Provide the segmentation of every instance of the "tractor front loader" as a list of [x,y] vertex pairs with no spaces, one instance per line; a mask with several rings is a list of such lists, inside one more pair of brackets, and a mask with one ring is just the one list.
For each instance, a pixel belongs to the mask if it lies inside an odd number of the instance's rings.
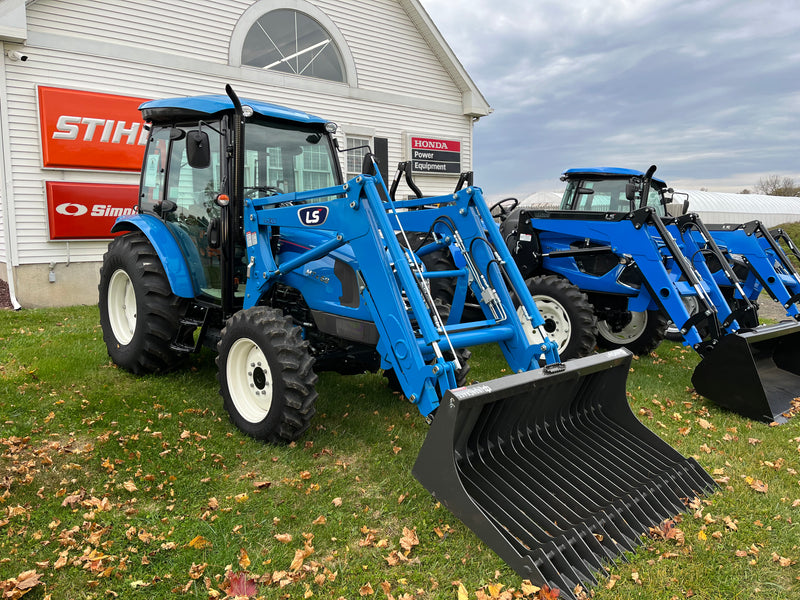
[[597,313],[599,346],[621,345],[637,352],[649,351],[662,341],[668,319],[678,327],[684,344],[696,350],[702,358],[691,379],[697,391],[717,404],[751,418],[768,422],[785,422],[800,391],[800,325],[793,323],[759,327],[750,282],[740,280],[735,266],[697,215],[687,214],[676,218],[666,215],[663,203],[665,184],[653,178],[654,166],[646,174],[625,169],[571,169],[563,174],[567,185],[560,211],[540,211],[517,208],[508,212],[500,227],[531,289],[542,277],[558,275],[585,293]]
[[[344,373],[385,370],[432,425],[414,468],[415,477],[517,571],[537,584],[558,587],[568,599],[577,584],[595,581],[593,573],[636,544],[641,533],[684,508],[683,499],[714,490],[714,483],[693,459],[686,459],[639,423],[628,407],[624,388],[631,357],[625,349],[563,363],[540,315],[478,189],[466,175],[452,195],[394,201],[369,154],[362,175],[343,183],[332,123],[298,111],[256,101],[242,103],[230,87],[227,95],[154,100],[140,107],[151,128],[144,161],[138,214],[119,218],[102,267],[100,289],[101,323],[109,354],[118,365],[137,374],[178,368],[182,358],[206,345],[216,351],[220,392],[232,422],[247,435],[270,442],[293,441],[305,433],[315,412],[315,370],[336,370]],[[469,346],[497,343],[515,375],[464,387]],[[482,311],[478,320],[465,320],[458,302],[470,292]],[[444,269],[428,268],[446,251],[459,257]],[[433,285],[440,280],[455,281],[454,287]]]

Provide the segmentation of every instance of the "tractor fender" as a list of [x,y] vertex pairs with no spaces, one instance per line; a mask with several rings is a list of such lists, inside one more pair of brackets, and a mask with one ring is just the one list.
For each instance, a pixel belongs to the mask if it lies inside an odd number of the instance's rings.
[[[119,216],[110,232],[115,233],[127,231],[141,231],[148,239],[159,257],[169,282],[172,292],[177,296],[185,298],[193,298],[197,295],[195,289],[196,270],[190,268],[175,235],[165,222],[153,215],[145,214]],[[202,277],[202,268],[199,273]],[[201,267],[198,262],[197,267]]]

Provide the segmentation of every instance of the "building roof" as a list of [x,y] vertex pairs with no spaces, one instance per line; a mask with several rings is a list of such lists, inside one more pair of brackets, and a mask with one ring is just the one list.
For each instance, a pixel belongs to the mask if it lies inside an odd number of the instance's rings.
[[435,54],[448,72],[462,93],[465,114],[477,117],[486,116],[493,111],[475,83],[468,74],[422,5],[418,0],[398,0]]
[[676,190],[676,192],[689,194],[689,211],[698,213],[705,223],[741,223],[757,219],[769,227],[784,223],[800,221],[800,198],[794,197],[773,196],[760,194],[744,194],[713,192],[697,190]]

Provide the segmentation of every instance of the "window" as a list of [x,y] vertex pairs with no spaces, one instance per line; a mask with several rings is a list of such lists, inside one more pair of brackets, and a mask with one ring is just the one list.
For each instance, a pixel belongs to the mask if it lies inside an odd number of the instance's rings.
[[256,20],[248,30],[243,43],[240,64],[264,69],[338,82],[346,81],[345,70],[339,49],[329,33],[319,22],[302,12],[290,9],[277,9],[266,13]]
[[346,161],[346,178],[350,179],[362,173],[363,161],[365,156],[368,152],[372,142],[372,138],[351,136],[347,136],[346,141],[346,149],[355,148],[345,153]]
[[246,194],[252,197],[260,197],[283,193],[308,191],[332,186],[337,184],[338,175],[330,145],[326,142],[327,138],[310,128],[306,131],[296,125],[287,126],[276,123],[261,123],[253,122],[248,125],[246,139],[244,184]]

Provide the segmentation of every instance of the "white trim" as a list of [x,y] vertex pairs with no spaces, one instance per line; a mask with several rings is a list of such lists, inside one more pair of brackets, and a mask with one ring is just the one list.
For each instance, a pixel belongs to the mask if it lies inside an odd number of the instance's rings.
[[239,19],[233,29],[229,46],[229,65],[245,69],[256,69],[252,67],[243,67],[241,63],[241,56],[244,42],[248,32],[258,19],[270,11],[281,9],[291,9],[305,14],[319,23],[327,32],[337,46],[343,62],[345,82],[349,87],[358,87],[356,64],[345,38],[335,24],[322,10],[305,0],[258,0],[246,10]]
[[15,310],[21,308],[15,294],[15,269],[19,264],[17,248],[15,211],[13,200],[13,189],[11,155],[11,148],[9,132],[7,81],[5,65],[5,43],[0,40],[0,158],[2,162],[0,166],[0,200],[2,204],[3,226],[3,235],[5,239],[5,262],[11,302]]

